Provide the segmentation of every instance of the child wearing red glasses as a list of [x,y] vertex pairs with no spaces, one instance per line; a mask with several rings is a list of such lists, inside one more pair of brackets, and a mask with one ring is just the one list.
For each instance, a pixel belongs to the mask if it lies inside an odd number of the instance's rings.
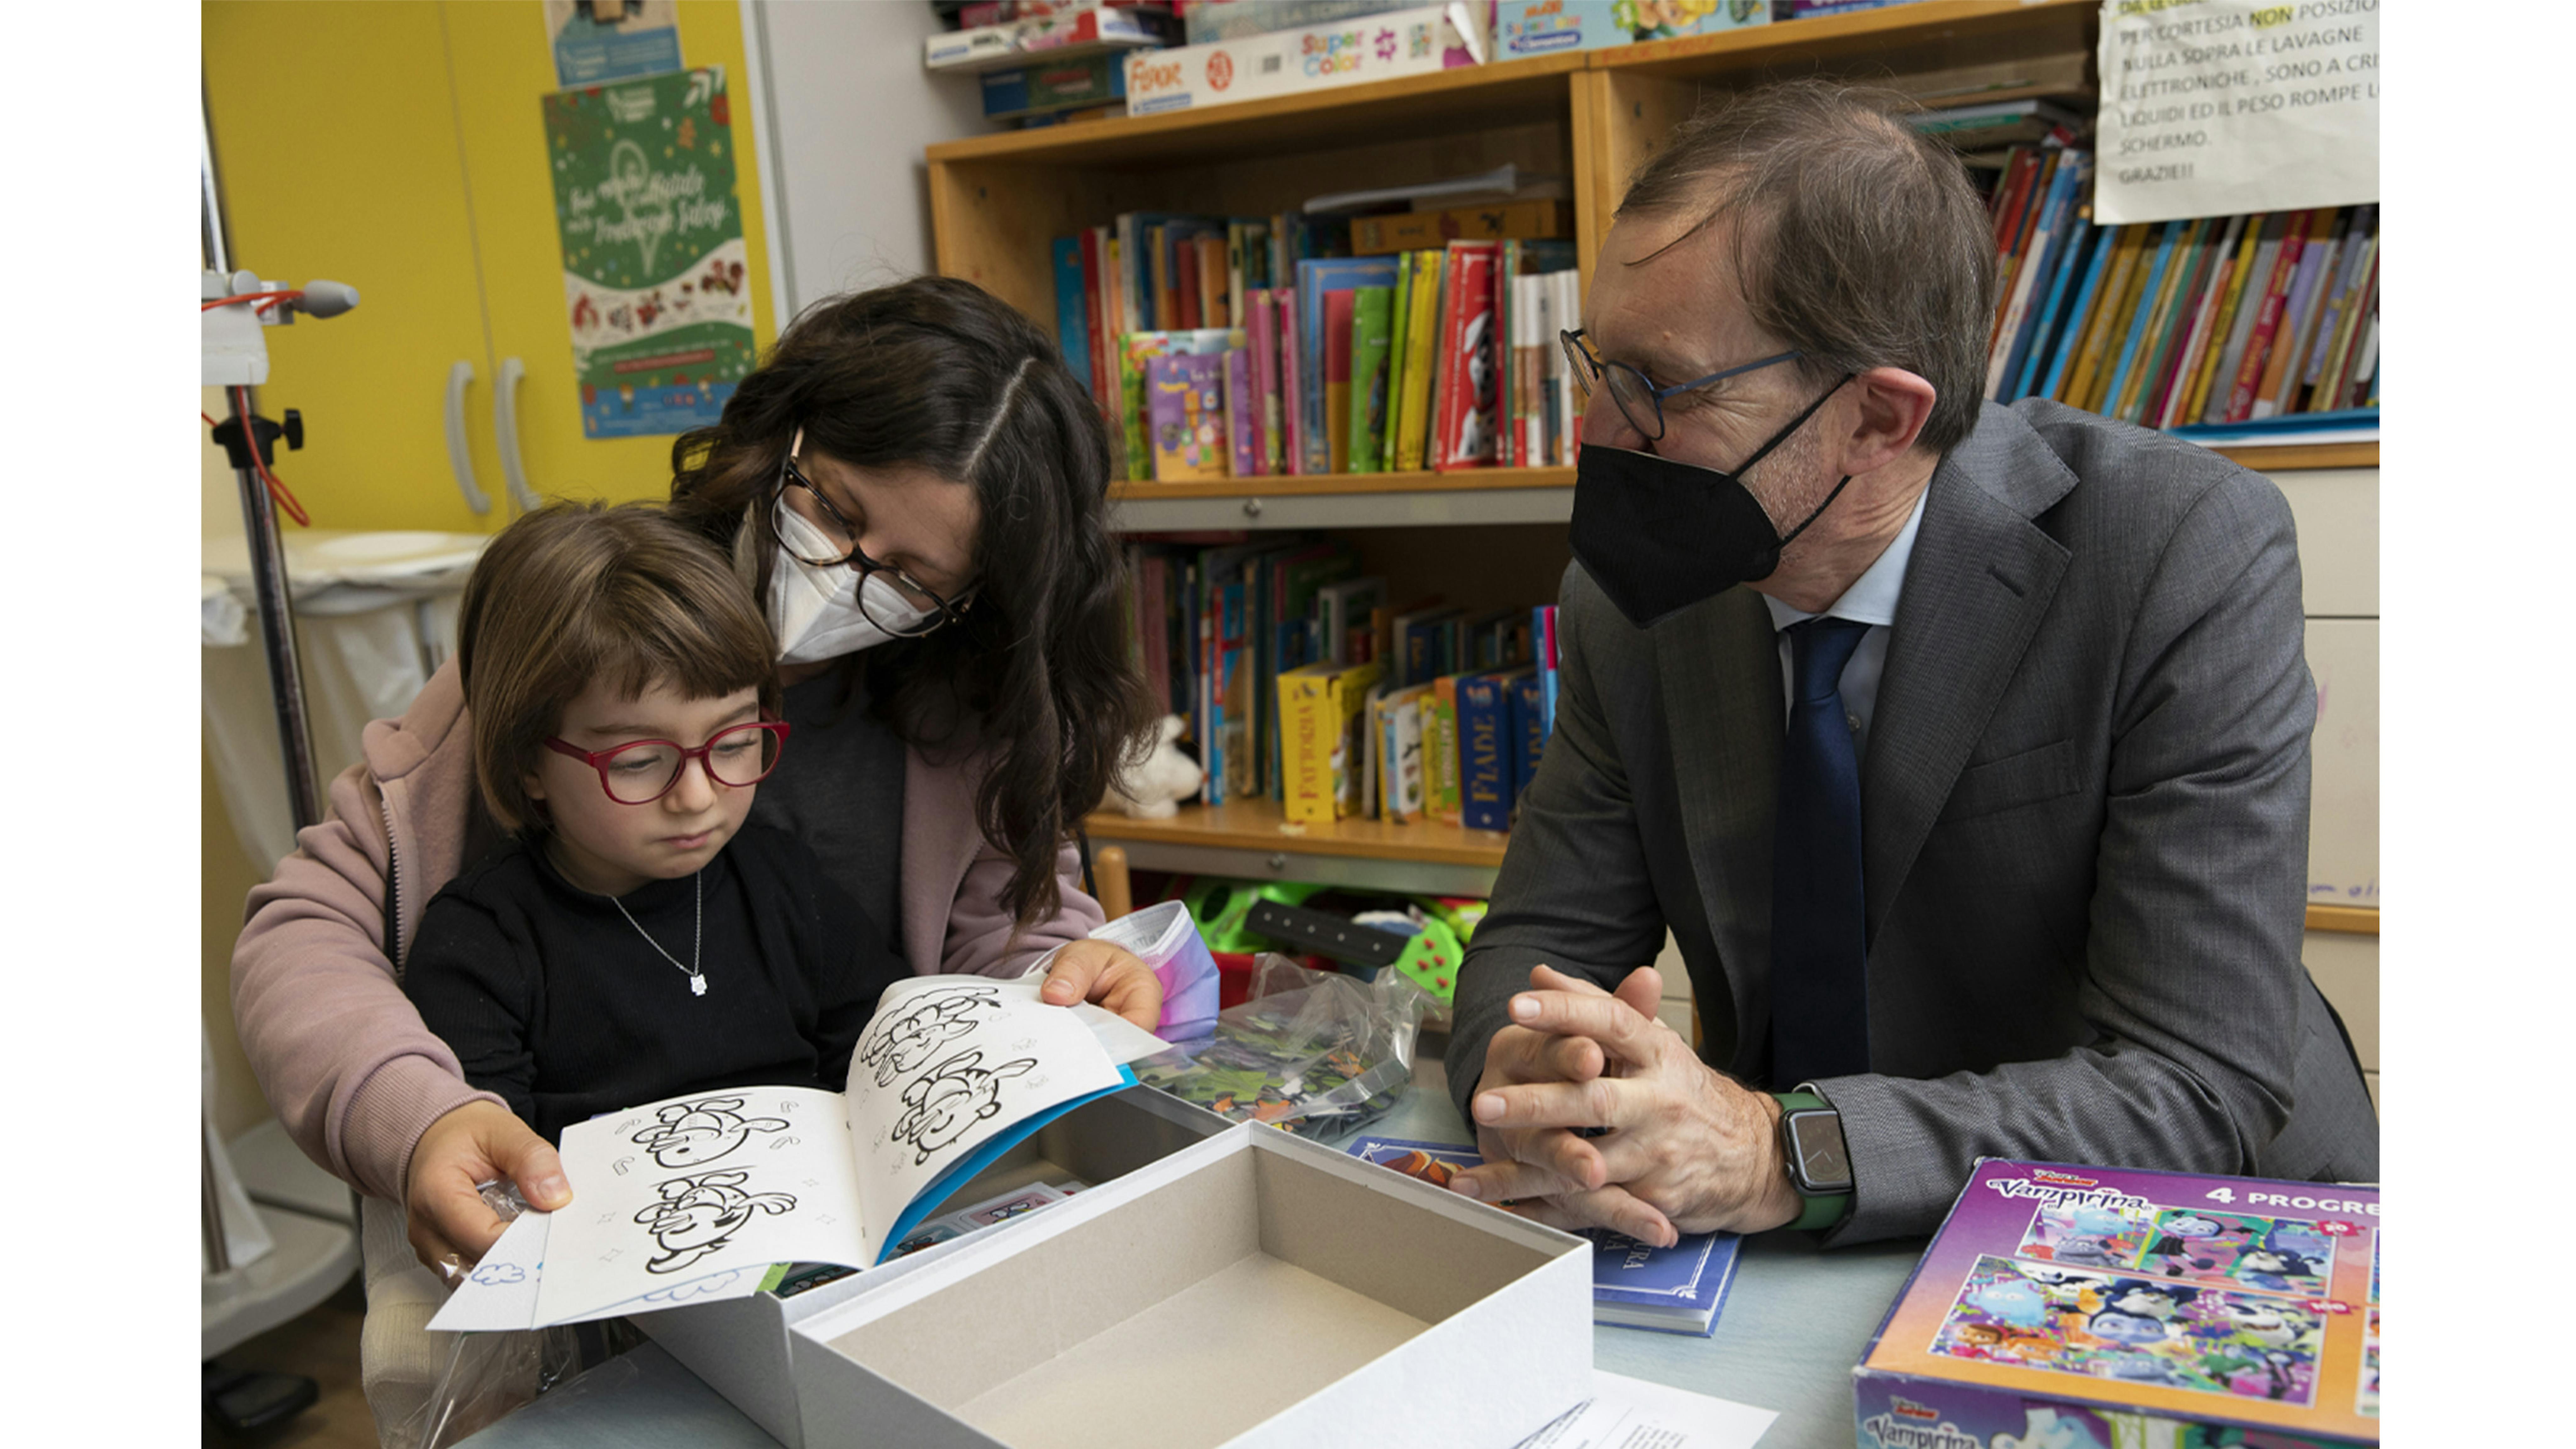
[[883,988],[905,972],[884,928],[827,877],[813,851],[783,831],[746,822],[756,788],[784,752],[772,634],[748,591],[709,545],[647,505],[557,504],[520,519],[491,543],[463,593],[458,654],[481,804],[512,842],[429,901],[403,981],[426,1024],[455,1050],[469,1085],[495,1093],[547,1140],[596,1113],[685,1092],[761,1084],[842,1086],[853,1046]]

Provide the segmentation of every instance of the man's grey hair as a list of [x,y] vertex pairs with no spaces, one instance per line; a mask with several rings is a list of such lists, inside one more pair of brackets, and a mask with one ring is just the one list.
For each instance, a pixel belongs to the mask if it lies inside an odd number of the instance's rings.
[[1667,217],[1697,214],[1692,233],[1723,215],[1732,220],[1735,269],[1753,320],[1804,354],[1799,365],[1817,386],[1882,365],[1903,368],[1929,380],[1938,394],[1917,445],[1944,453],[1973,430],[1984,388],[1996,288],[1993,225],[1955,152],[1901,118],[1915,103],[1895,93],[1810,78],[1760,87],[1702,107],[1634,174],[1617,216]]

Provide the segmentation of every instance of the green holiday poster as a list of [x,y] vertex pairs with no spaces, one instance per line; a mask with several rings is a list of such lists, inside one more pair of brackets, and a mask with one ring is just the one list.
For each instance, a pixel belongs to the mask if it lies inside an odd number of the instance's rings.
[[755,346],[728,100],[721,69],[703,68],[561,92],[542,98],[584,432],[594,438],[673,434],[716,421],[735,385],[755,364]]

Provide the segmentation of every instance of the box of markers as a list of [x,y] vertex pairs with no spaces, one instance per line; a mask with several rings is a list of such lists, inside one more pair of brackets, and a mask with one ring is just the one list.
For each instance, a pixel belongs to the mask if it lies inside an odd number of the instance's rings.
[[2379,1191],[2362,1187],[1994,1160],[1980,1162],[1854,1371],[1858,1449],[2124,1449],[2314,1449],[2379,1443]]

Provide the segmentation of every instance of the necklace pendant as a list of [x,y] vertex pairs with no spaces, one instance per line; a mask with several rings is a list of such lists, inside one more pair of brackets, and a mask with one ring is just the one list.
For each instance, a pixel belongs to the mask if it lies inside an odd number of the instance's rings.
[[691,991],[693,996],[704,996],[707,991],[707,984],[703,975],[691,975]]

